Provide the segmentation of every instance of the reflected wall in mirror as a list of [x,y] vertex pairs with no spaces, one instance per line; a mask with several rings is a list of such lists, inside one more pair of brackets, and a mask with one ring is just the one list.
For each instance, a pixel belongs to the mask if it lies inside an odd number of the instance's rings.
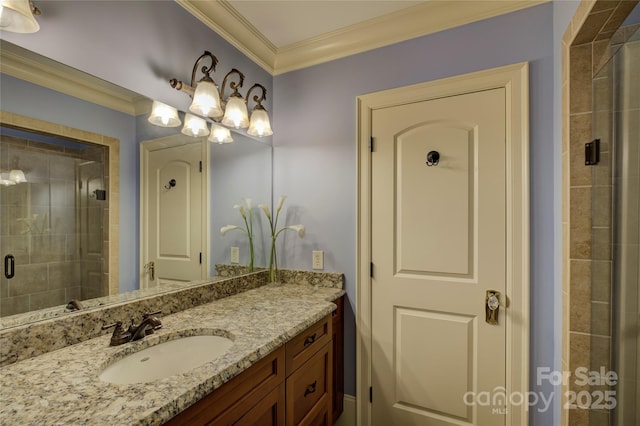
[[[70,138],[77,141],[87,140],[84,135],[108,135],[102,139],[119,140],[119,157],[110,157],[120,169],[113,176],[112,187],[118,190],[120,204],[115,206],[120,218],[111,222],[105,232],[110,234],[112,252],[106,257],[109,267],[102,271],[109,276],[111,295],[82,304],[86,307],[136,298],[149,293],[140,290],[143,260],[140,256],[140,142],[171,136],[193,142],[193,138],[179,134],[180,128],[167,129],[151,125],[147,120],[152,101],[144,97],[53,61],[0,39],[0,92],[3,118],[13,114],[24,117],[20,124],[10,126],[39,133],[52,133],[38,127],[40,121],[51,123],[67,132],[73,129],[79,133]],[[240,265],[248,263],[248,246],[241,234],[220,236],[220,227],[229,224],[240,225],[242,220],[233,205],[242,203],[242,197],[251,197],[255,204],[271,202],[271,145],[243,134],[232,132],[233,144],[209,144],[209,213],[206,219],[206,244],[210,255],[203,259],[211,276],[215,274],[214,264],[230,264],[230,247],[240,247]],[[258,227],[256,247],[256,266],[265,266],[262,246],[264,238],[260,229],[261,217],[254,210],[254,225]],[[23,321],[0,321],[0,327],[14,325],[39,319],[44,311],[36,311],[35,315],[25,316]],[[66,311],[66,304],[57,307],[55,312],[43,313],[50,317]],[[113,197],[108,196],[110,209],[114,210]],[[65,300],[73,294],[65,294]]]

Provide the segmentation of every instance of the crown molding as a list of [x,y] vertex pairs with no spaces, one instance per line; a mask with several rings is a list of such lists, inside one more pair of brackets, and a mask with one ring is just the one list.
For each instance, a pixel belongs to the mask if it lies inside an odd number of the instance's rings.
[[276,57],[275,74],[279,74],[356,54],[445,30],[545,3],[550,0],[490,1],[468,1],[441,1],[427,2],[341,29],[337,31],[279,49]]
[[44,58],[39,55],[0,39],[0,72],[74,97],[134,116],[148,112],[150,108],[150,101],[143,96],[58,62]]
[[294,44],[277,48],[224,0],[213,1],[191,0],[175,0],[183,7],[272,75],[276,75],[348,56],[485,19],[545,3],[552,0],[498,0],[428,1],[421,4]]
[[272,75],[275,73],[274,65],[276,61],[277,48],[249,22],[241,15],[225,0],[208,1],[196,0],[174,0],[181,6],[239,50],[261,67]]

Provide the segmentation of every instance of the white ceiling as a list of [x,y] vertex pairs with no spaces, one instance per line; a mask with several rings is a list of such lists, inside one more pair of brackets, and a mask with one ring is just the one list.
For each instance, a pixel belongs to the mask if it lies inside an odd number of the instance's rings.
[[280,48],[333,32],[352,25],[388,14],[424,2],[420,1],[342,0],[344,1],[327,0],[272,1],[268,0],[255,1],[250,0],[228,0],[229,4],[260,32],[278,48]]
[[392,0],[175,0],[183,7],[272,74],[279,74],[447,29],[544,3],[551,0],[438,0],[416,1]]

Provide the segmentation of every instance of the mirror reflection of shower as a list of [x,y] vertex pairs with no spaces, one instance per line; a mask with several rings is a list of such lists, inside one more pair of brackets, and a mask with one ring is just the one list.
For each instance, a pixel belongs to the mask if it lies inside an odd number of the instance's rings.
[[6,127],[0,127],[0,237],[0,251],[3,257],[12,256],[13,276],[0,275],[0,317],[66,304],[71,300],[108,296],[108,280],[104,269],[106,243],[108,231],[106,218],[108,212],[106,164],[108,159],[106,147],[62,139]]

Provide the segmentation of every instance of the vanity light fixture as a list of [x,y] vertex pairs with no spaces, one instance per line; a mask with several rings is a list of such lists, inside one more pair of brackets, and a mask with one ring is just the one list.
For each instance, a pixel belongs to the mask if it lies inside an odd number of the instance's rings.
[[206,136],[209,135],[209,131],[208,126],[206,120],[188,113],[185,116],[185,121],[181,133],[189,136],[196,137]]
[[180,126],[181,122],[180,118],[179,118],[177,109],[158,101],[154,100],[152,106],[152,110],[148,120],[152,124],[163,127],[176,127]]
[[[244,74],[235,68],[228,72],[224,77],[220,91],[211,76],[218,62],[217,58],[206,50],[196,61],[193,67],[190,86],[174,78],[169,81],[171,86],[190,95],[194,99],[188,109],[193,113],[209,118],[228,127],[239,128],[249,128],[248,133],[255,136],[267,136],[273,134],[270,124],[268,114],[261,103],[266,99],[266,88],[260,84],[254,84],[248,91],[245,99],[238,89],[242,87],[244,82]],[[247,107],[251,93],[255,90],[261,90],[261,95],[255,95],[251,98],[255,104],[250,120]],[[225,99],[225,90],[228,85],[233,92]],[[196,83],[196,75],[199,69],[203,76]],[[211,65],[199,67],[203,61],[210,61]]]
[[0,0],[0,30],[19,33],[34,33],[38,31],[40,27],[33,15],[41,15],[40,10],[35,6],[31,0]]
[[270,124],[269,118],[267,113],[260,103],[258,103],[252,112],[251,117],[250,124],[249,128],[247,132],[249,135],[261,137],[264,136],[268,136],[273,134]]
[[23,171],[19,169],[13,169],[9,172],[4,172],[0,174],[0,185],[7,186],[12,186],[21,183],[28,182]]
[[5,173],[2,173],[0,176],[0,185],[7,186],[17,185],[16,184],[16,182],[8,178],[10,177]]
[[10,171],[9,175],[9,179],[17,184],[19,183],[23,183],[27,182],[26,176],[25,175],[23,171],[19,169],[14,169]]
[[230,130],[224,127],[212,123],[211,127],[211,131],[208,140],[209,142],[213,142],[221,144],[233,142],[230,132]]

